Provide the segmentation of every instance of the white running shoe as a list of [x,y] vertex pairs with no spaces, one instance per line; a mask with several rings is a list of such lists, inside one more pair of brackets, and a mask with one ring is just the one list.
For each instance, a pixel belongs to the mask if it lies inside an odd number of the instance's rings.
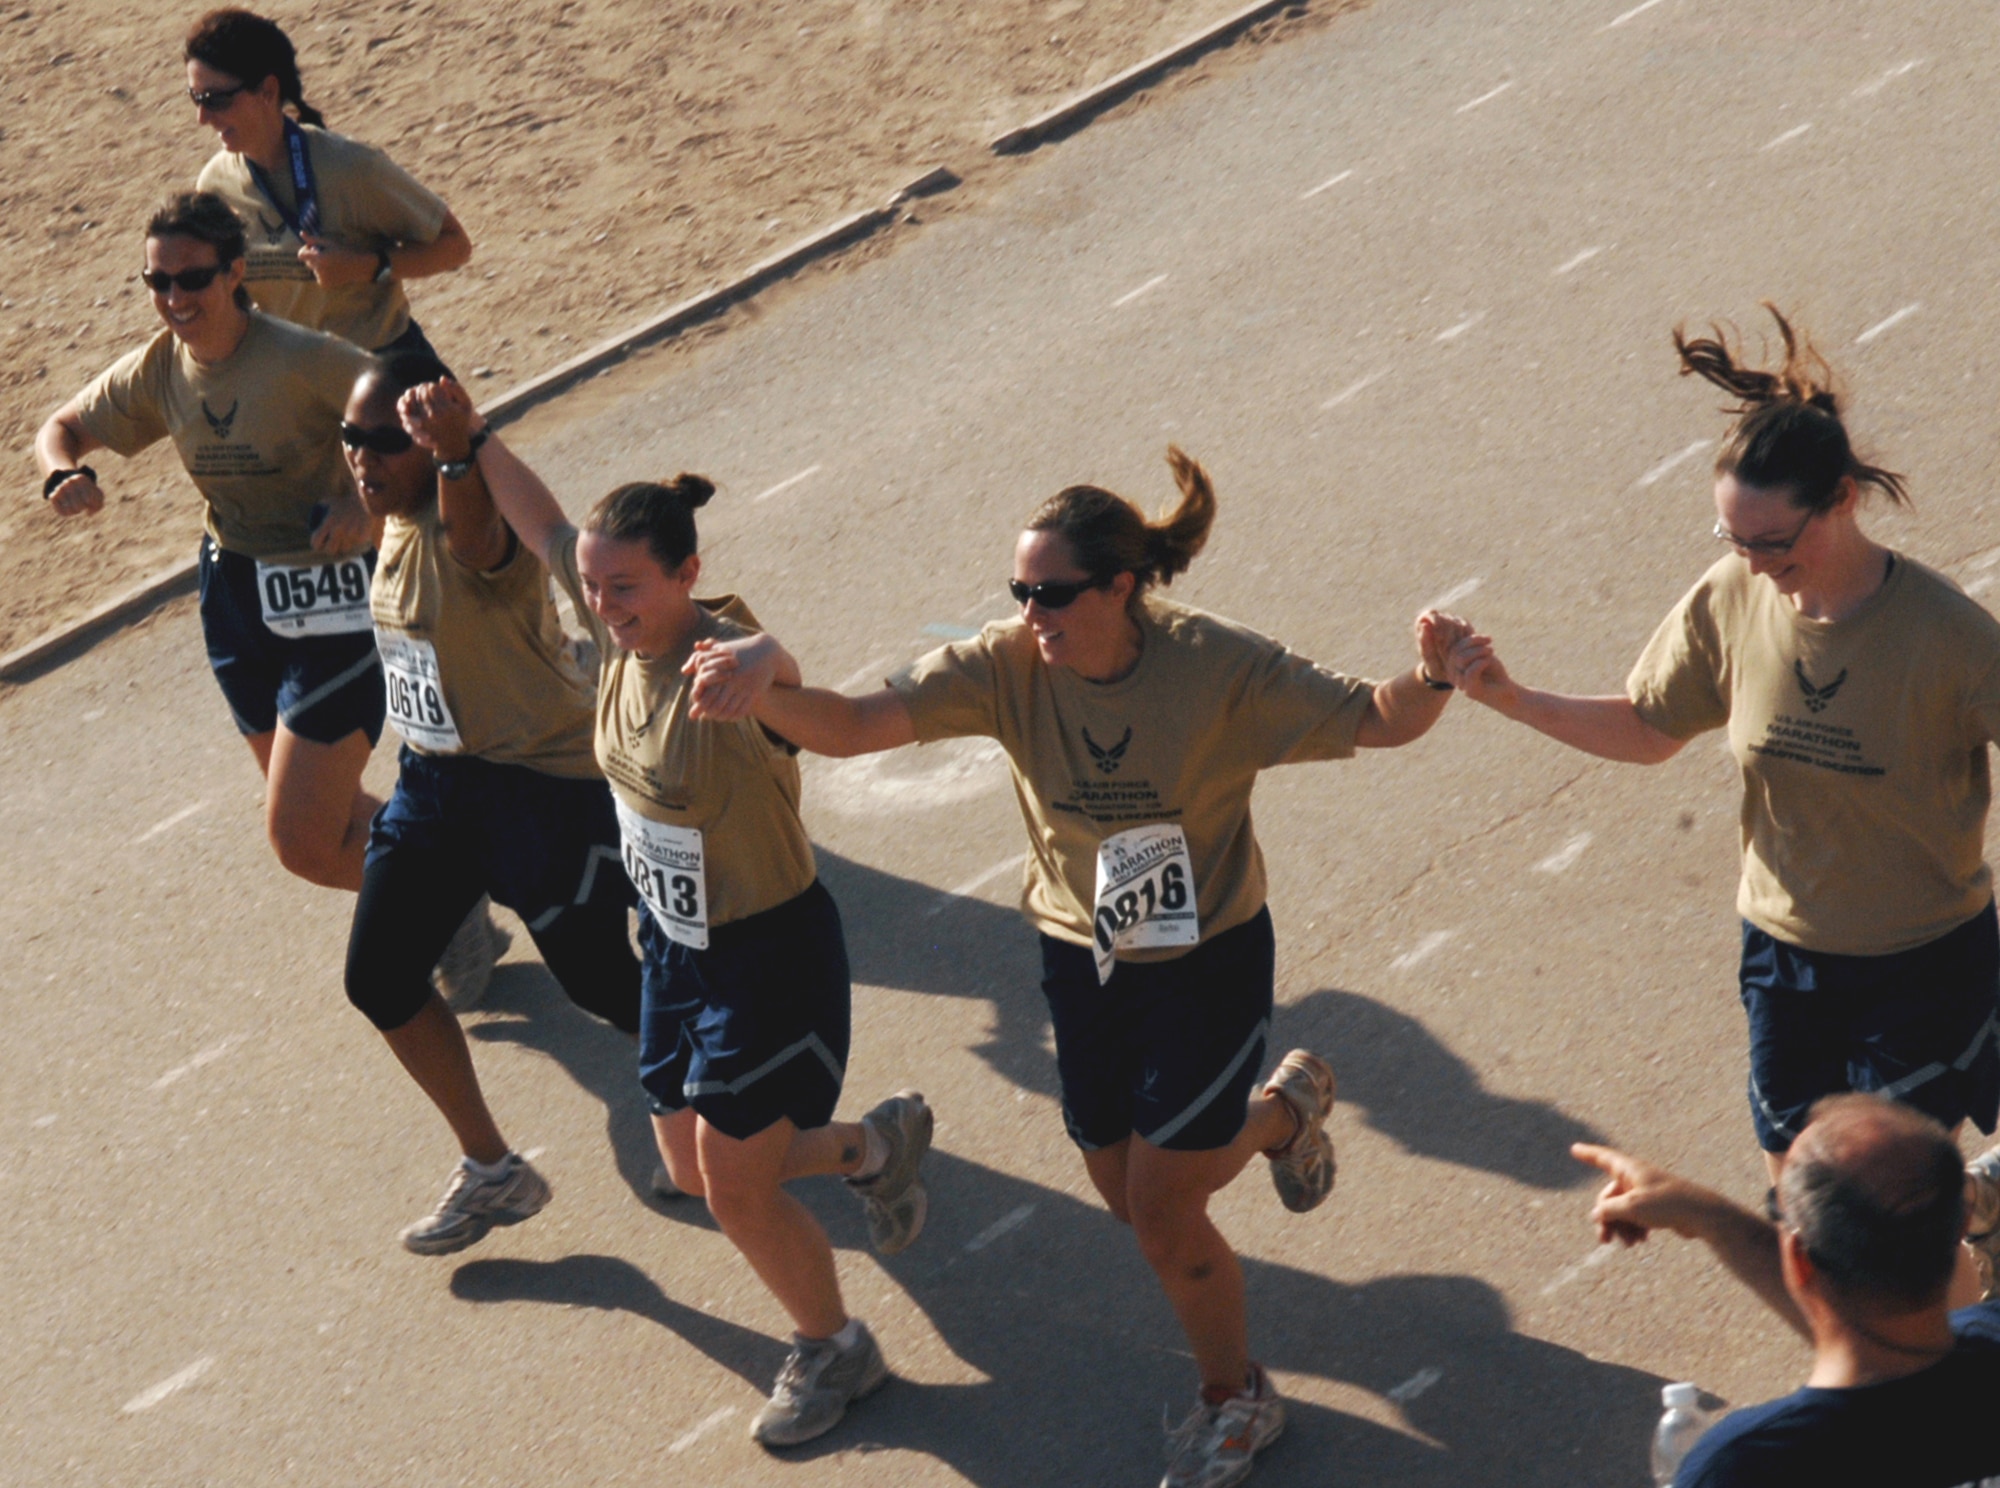
[[1254,1383],[1248,1390],[1214,1406],[1198,1395],[1195,1407],[1181,1425],[1167,1430],[1169,1466],[1159,1488],[1229,1488],[1250,1476],[1254,1455],[1280,1436],[1285,1424],[1284,1406],[1262,1365],[1252,1365]]
[[434,969],[434,981],[448,1008],[459,1014],[475,1008],[486,993],[499,952],[505,948],[506,939],[491,919],[491,900],[483,894],[456,930]]
[[888,1155],[882,1170],[868,1177],[843,1180],[862,1197],[872,1247],[880,1254],[893,1255],[908,1247],[919,1236],[927,1219],[928,1194],[919,1172],[932,1140],[934,1117],[921,1093],[906,1089],[880,1103],[862,1118],[862,1126],[881,1133],[888,1145]]
[[890,1377],[886,1362],[871,1332],[856,1320],[860,1336],[852,1348],[843,1351],[832,1339],[810,1340],[795,1335],[794,1346],[779,1373],[770,1399],[753,1421],[751,1437],[766,1447],[790,1446],[809,1441],[831,1430],[843,1417],[849,1404],[872,1393]]
[[406,1249],[425,1256],[456,1252],[482,1239],[493,1227],[516,1224],[541,1211],[553,1193],[547,1181],[519,1154],[509,1153],[503,1161],[504,1172],[498,1178],[484,1179],[474,1174],[463,1162],[456,1166],[442,1199],[432,1213],[401,1231],[401,1240]]
[[2000,1295],[2000,1278],[1996,1278],[2000,1254],[2000,1143],[1981,1153],[1967,1165],[1968,1181],[1966,1243],[1971,1250],[1982,1287],[1982,1300],[1991,1301]]
[[1293,1049],[1282,1059],[1263,1088],[1265,1093],[1278,1096],[1290,1106],[1298,1124],[1294,1137],[1283,1146],[1268,1152],[1273,1183],[1285,1207],[1292,1212],[1308,1212],[1324,1201],[1334,1188],[1337,1166],[1333,1144],[1324,1127],[1336,1097],[1335,1075],[1325,1061],[1306,1049]]

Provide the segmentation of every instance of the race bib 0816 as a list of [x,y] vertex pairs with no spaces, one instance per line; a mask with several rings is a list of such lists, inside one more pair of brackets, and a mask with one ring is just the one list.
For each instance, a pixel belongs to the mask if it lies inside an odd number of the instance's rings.
[[1118,950],[1197,945],[1200,939],[1193,872],[1185,835],[1177,824],[1159,824],[1122,831],[1099,844],[1093,931],[1093,948],[1100,984],[1109,980]]
[[262,617],[266,627],[276,635],[289,637],[344,634],[368,631],[372,626],[369,603],[369,569],[363,556],[357,555],[317,564],[291,565],[257,561],[256,572]]
[[655,920],[670,939],[694,949],[706,949],[709,945],[702,832],[696,828],[683,828],[643,818],[620,800],[615,802],[620,828],[623,861],[627,872]]
[[405,739],[426,751],[443,754],[460,752],[464,746],[444,696],[435,646],[430,641],[376,629],[376,643],[383,667],[388,720]]

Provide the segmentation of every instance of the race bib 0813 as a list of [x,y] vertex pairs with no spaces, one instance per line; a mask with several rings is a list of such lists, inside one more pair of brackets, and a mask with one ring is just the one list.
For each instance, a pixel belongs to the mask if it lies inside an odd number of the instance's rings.
[[263,622],[272,633],[286,637],[345,634],[367,631],[372,627],[369,603],[369,571],[364,557],[357,555],[317,564],[291,565],[257,561],[256,572]]
[[702,832],[696,828],[683,828],[645,818],[619,800],[615,802],[620,828],[623,861],[627,872],[657,923],[670,939],[694,949],[706,949],[709,945]]
[[1194,946],[1200,941],[1193,872],[1185,835],[1177,824],[1159,824],[1122,831],[1099,844],[1092,946],[1100,983],[1109,981],[1117,950]]

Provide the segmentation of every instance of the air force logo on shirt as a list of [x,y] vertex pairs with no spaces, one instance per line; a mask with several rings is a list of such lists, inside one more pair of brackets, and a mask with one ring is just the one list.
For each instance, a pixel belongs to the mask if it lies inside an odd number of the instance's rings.
[[1128,724],[1122,736],[1113,746],[1101,746],[1092,738],[1087,728],[1082,729],[1082,737],[1092,756],[1096,768],[1107,775],[1115,773],[1120,767],[1133,736],[1133,729]]
[[202,412],[215,437],[224,440],[228,439],[235,418],[240,408],[240,399],[232,403],[227,412],[220,415],[213,412],[203,398],[201,405]]
[[1816,714],[1824,710],[1833,700],[1847,679],[1849,674],[1845,668],[1830,682],[1822,686],[1817,686],[1809,679],[1800,660],[1794,659],[1795,676],[1809,711]]

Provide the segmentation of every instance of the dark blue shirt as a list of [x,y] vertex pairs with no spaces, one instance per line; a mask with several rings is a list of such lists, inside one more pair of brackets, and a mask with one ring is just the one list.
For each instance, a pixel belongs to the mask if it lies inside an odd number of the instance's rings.
[[1732,1412],[1703,1436],[1676,1474],[1675,1488],[1757,1488],[1794,1484],[1825,1488],[1848,1484],[1869,1488],[1951,1488],[2000,1480],[2000,1300],[1961,1310],[1950,1317],[1958,1346],[1943,1360],[1915,1374],[1880,1384],[1847,1389],[1805,1388],[1780,1400]]

